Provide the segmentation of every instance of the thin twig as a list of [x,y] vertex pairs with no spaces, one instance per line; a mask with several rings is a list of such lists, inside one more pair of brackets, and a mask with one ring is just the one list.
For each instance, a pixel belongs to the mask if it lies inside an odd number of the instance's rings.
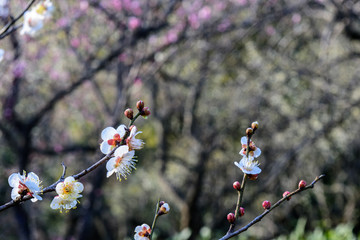
[[326,176],[324,174],[315,178],[315,180],[309,185],[304,188],[301,189],[299,188],[282,198],[274,204],[271,208],[266,210],[260,215],[255,218],[249,223],[245,226],[235,231],[230,233],[228,232],[226,235],[219,239],[220,240],[224,240],[229,239],[245,231],[252,226],[258,222],[262,220],[263,216],[264,217],[290,197],[301,192],[314,187],[315,184],[320,180]]

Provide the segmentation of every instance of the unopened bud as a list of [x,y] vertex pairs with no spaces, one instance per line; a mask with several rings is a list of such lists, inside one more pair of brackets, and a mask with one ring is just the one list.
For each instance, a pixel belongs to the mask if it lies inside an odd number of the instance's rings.
[[272,204],[268,201],[267,200],[263,201],[262,205],[264,209],[270,209],[271,205]]
[[141,100],[139,100],[136,105],[138,110],[141,111],[143,110],[144,106],[144,102]]
[[158,213],[159,216],[165,214],[167,214],[170,210],[170,205],[169,207],[168,203],[163,203],[162,205],[160,201],[159,205],[160,207]]
[[306,187],[306,182],[303,180],[301,180],[298,185],[300,189],[302,189]]
[[244,213],[244,209],[245,208],[241,207],[239,209],[239,217],[243,216],[245,212]]
[[124,111],[124,115],[129,119],[132,120],[133,118],[133,110],[130,108],[129,108]]
[[233,184],[233,188],[239,191],[241,190],[241,184],[237,181],[236,180]]
[[235,221],[235,217],[234,213],[230,213],[227,215],[227,219],[230,224],[233,224]]
[[252,123],[251,126],[251,127],[254,131],[258,129],[258,127],[259,123],[256,121]]
[[283,194],[283,196],[284,198],[285,196],[288,201],[291,199],[291,196],[288,197],[287,197],[289,195],[291,193],[289,191],[285,191]]
[[141,112],[141,116],[143,116],[145,118],[151,114],[151,113],[148,107],[144,107]]
[[247,128],[246,130],[246,134],[247,136],[251,136],[253,133],[253,129],[251,128]]
[[256,180],[257,179],[259,174],[247,174],[248,179],[252,180]]

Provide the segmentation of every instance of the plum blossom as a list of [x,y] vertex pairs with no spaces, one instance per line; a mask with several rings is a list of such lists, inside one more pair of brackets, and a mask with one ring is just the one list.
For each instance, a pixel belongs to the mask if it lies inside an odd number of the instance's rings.
[[134,240],[149,240],[150,238],[151,230],[150,226],[146,224],[142,224],[141,226],[137,226],[135,229],[135,231]]
[[135,17],[129,17],[128,24],[128,25],[131,30],[134,30],[138,28],[141,24],[141,22],[139,18]]
[[[250,139],[249,150],[249,156],[256,158],[260,156],[261,152],[261,149],[255,146],[254,142],[251,140]],[[247,137],[245,136],[241,138],[242,149],[239,153],[240,155],[245,156],[246,156],[247,141]]]
[[129,148],[129,151],[136,149],[137,150],[143,148],[144,143],[143,140],[134,138],[139,134],[142,133],[141,131],[137,132],[137,130],[136,126],[131,126],[130,128],[131,130],[129,136],[126,140],[126,142]]
[[65,200],[75,200],[78,198],[82,197],[82,195],[78,194],[82,192],[84,188],[83,184],[75,180],[75,178],[71,176],[69,176],[62,182],[58,183],[56,187],[56,191],[60,198],[64,199]]
[[75,209],[78,201],[76,199],[72,200],[65,200],[63,199],[59,196],[55,196],[50,205],[51,208],[55,210],[60,209],[61,214],[62,212],[63,208],[66,212],[71,209]]
[[107,177],[109,177],[114,173],[115,173],[118,180],[121,181],[121,177],[122,177],[126,180],[128,174],[129,176],[133,168],[134,170],[135,168],[136,161],[137,160],[133,159],[135,152],[134,150],[129,151],[129,147],[127,145],[123,145],[116,149],[114,153],[114,157],[113,157],[108,161],[106,165],[107,173]]
[[161,204],[159,209],[158,214],[159,215],[167,214],[170,210],[170,207],[168,203],[162,202],[162,204]]
[[251,175],[256,175],[260,173],[261,171],[262,170],[258,167],[259,165],[258,161],[253,158],[255,157],[250,156],[248,157],[244,156],[241,160],[240,162],[234,162],[235,165],[240,168],[243,172],[243,173]]
[[107,154],[111,152],[122,140],[126,132],[126,127],[125,125],[121,125],[116,129],[115,129],[112,127],[108,127],[103,130],[101,134],[101,137],[103,141],[100,146],[100,149],[102,153]]
[[10,187],[12,187],[11,197],[14,201],[21,197],[28,195],[32,197],[30,201],[35,202],[42,199],[43,198],[38,195],[41,193],[41,189],[40,184],[41,182],[36,174],[32,172],[28,173],[27,175],[25,171],[24,171],[22,175],[19,173],[14,173],[9,176],[8,180]]

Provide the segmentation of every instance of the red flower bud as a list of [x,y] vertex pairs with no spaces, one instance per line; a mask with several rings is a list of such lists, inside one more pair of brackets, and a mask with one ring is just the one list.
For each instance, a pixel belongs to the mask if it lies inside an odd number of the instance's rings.
[[306,187],[306,182],[303,180],[302,179],[299,183],[299,185],[298,185],[300,189],[302,189]]
[[145,117],[145,118],[151,114],[151,113],[148,107],[144,107],[141,112],[141,116]]
[[251,136],[253,133],[253,129],[251,128],[247,128],[246,130],[246,134],[247,136]]
[[264,209],[270,209],[271,205],[272,204],[268,201],[267,200],[263,201],[262,205]]
[[144,102],[141,100],[139,100],[136,105],[138,110],[141,111],[143,110],[144,106]]
[[258,130],[258,125],[260,124],[256,121],[251,124],[251,128],[255,131],[257,128]]
[[[285,197],[291,193],[289,191],[285,191],[283,194],[283,197]],[[291,199],[291,196],[290,196],[285,199],[289,200]]]
[[133,110],[130,108],[129,108],[124,111],[124,115],[129,119],[132,120],[133,118]]
[[251,180],[256,180],[257,179],[259,174],[247,174],[247,177]]
[[239,191],[241,190],[241,184],[237,181],[236,180],[233,184],[233,188]]
[[244,209],[245,208],[241,207],[239,209],[239,217],[243,216],[245,214]]
[[227,215],[227,219],[230,224],[233,224],[235,221],[235,217],[234,213],[230,213]]

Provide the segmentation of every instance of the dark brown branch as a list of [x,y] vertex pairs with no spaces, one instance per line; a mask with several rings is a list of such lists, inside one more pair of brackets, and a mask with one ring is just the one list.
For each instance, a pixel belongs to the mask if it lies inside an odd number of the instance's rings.
[[304,188],[301,189],[299,188],[286,196],[282,198],[274,204],[271,208],[266,210],[260,215],[255,218],[249,223],[245,226],[233,232],[230,232],[228,233],[220,239],[218,240],[224,240],[229,239],[240,234],[241,233],[245,231],[258,222],[259,222],[268,214],[274,209],[277,207],[290,197],[301,192],[314,187],[315,184],[320,180],[325,177],[325,175],[321,175],[317,177],[316,177],[314,181],[309,185]]

